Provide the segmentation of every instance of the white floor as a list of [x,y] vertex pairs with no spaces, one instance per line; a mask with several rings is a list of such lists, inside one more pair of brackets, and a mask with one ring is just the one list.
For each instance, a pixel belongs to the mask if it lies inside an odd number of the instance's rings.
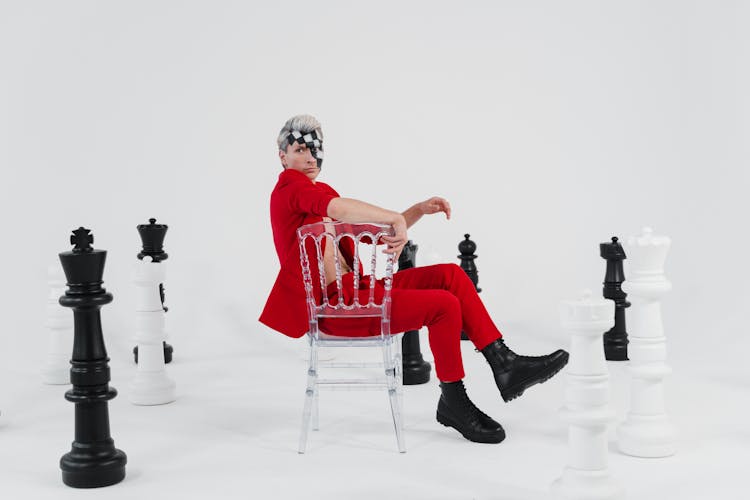
[[[549,484],[561,473],[566,461],[566,430],[556,414],[563,401],[564,372],[509,404],[503,403],[493,383],[488,366],[467,342],[463,342],[468,392],[477,405],[504,425],[508,438],[499,445],[474,444],[434,421],[438,389],[434,376],[428,385],[405,387],[407,454],[397,452],[386,396],[376,392],[326,392],[321,395],[321,430],[310,434],[308,453],[300,456],[297,451],[305,379],[304,344],[264,330],[256,323],[226,319],[224,323],[201,322],[200,334],[172,336],[176,360],[167,369],[178,385],[178,401],[165,406],[137,407],[127,401],[128,386],[135,369],[129,355],[131,340],[111,335],[104,321],[114,385],[121,394],[110,403],[112,435],[117,446],[128,454],[127,477],[121,484],[95,490],[76,490],[62,485],[58,461],[73,440],[73,405],[62,398],[67,387],[41,385],[37,365],[18,355],[4,365],[0,395],[0,479],[2,497],[11,499],[124,498],[297,498],[366,499],[374,498],[463,499],[546,499]],[[675,371],[667,386],[669,412],[680,431],[679,453],[667,459],[637,459],[620,454],[611,440],[610,466],[612,474],[624,485],[629,499],[748,499],[743,478],[750,455],[747,371],[727,356],[691,360],[677,355],[670,361]],[[520,332],[506,333],[510,345],[527,354],[544,353],[565,343]],[[621,419],[628,400],[626,364],[610,364],[613,405]],[[422,339],[423,349],[430,358],[425,335]]]

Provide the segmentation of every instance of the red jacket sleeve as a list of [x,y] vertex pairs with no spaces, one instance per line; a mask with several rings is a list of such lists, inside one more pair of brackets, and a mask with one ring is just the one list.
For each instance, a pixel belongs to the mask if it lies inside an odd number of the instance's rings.
[[294,182],[289,187],[290,191],[289,195],[290,205],[293,211],[324,217],[327,216],[327,209],[330,201],[339,196],[334,190],[326,185],[327,189],[323,189],[309,182]]

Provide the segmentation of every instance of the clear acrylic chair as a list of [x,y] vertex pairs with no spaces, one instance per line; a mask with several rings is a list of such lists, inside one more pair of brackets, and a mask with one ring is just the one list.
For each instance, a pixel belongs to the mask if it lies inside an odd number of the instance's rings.
[[[355,224],[336,222],[321,222],[303,226],[297,229],[303,278],[308,308],[310,354],[301,432],[298,453],[305,453],[311,422],[313,430],[318,430],[318,409],[319,391],[324,389],[343,390],[387,390],[399,452],[405,453],[402,412],[402,365],[400,336],[390,335],[391,291],[394,259],[392,254],[385,254],[384,289],[381,302],[377,304],[375,291],[377,256],[376,246],[381,237],[394,235],[392,226],[371,223]],[[321,331],[319,322],[322,318],[327,325],[346,318],[369,318],[380,323],[379,335],[348,337],[329,335]],[[355,362],[323,361],[318,358],[320,347],[346,347],[381,348],[383,362]],[[330,304],[327,292],[324,258],[324,243],[332,246],[335,268],[335,280],[338,299]],[[330,371],[360,368],[369,369],[369,376],[350,378],[320,378],[320,370]],[[353,262],[351,281],[344,282],[340,257],[343,253]],[[370,254],[369,273],[360,274],[360,253]],[[360,290],[360,284],[367,284],[369,279],[369,289]],[[361,303],[360,294],[367,297],[367,303]],[[314,281],[320,275],[319,289]],[[311,262],[317,264],[311,271]],[[361,253],[360,248],[369,250]],[[344,288],[347,284],[351,293]]]

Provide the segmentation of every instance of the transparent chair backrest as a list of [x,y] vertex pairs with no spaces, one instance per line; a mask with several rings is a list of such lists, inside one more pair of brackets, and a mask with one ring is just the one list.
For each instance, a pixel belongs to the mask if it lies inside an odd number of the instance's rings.
[[[375,290],[377,259],[377,243],[381,237],[394,235],[392,226],[369,223],[356,224],[339,222],[320,222],[300,227],[297,231],[304,284],[307,300],[311,334],[317,335],[317,318],[322,317],[380,317],[387,321],[390,316],[390,298],[394,259],[392,254],[384,254],[386,258],[384,277],[384,292],[381,303],[375,303]],[[348,305],[344,300],[341,259],[342,243],[348,239],[353,245],[353,262],[351,266],[353,275],[353,301]],[[328,280],[325,271],[323,241],[332,246],[338,300],[334,303],[330,302],[326,292]],[[364,275],[370,275],[368,301],[361,304],[358,291],[360,284],[360,245],[369,245],[370,255],[369,269],[363,266]],[[320,283],[321,297],[320,305],[316,302],[313,281],[316,277],[311,274],[311,259],[316,259]],[[310,256],[313,251],[316,255]]]

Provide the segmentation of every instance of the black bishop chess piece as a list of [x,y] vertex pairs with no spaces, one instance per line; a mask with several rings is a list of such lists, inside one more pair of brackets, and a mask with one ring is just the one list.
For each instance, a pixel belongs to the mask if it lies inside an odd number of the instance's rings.
[[[168,255],[163,249],[163,243],[168,227],[166,224],[156,224],[156,218],[149,218],[149,224],[143,224],[136,226],[142,241],[142,250],[137,254],[137,258],[141,260],[146,256],[150,256],[153,262],[160,262],[167,259]],[[163,352],[165,364],[172,362],[173,352],[173,346],[163,341]],[[164,305],[165,295],[165,288],[161,282],[159,285],[159,293],[165,314],[169,309]],[[138,364],[138,345],[133,348],[134,361]]]
[[632,305],[626,300],[627,294],[622,290],[621,286],[625,279],[623,267],[623,260],[627,258],[624,250],[617,237],[613,236],[610,242],[600,244],[600,254],[607,262],[605,276],[603,283],[603,294],[604,298],[615,301],[615,324],[610,330],[604,333],[603,340],[606,359],[612,361],[623,361],[628,360],[627,346],[629,342],[626,330],[625,309]]
[[101,323],[100,308],[113,300],[113,296],[102,287],[102,280],[107,251],[92,248],[93,237],[88,229],[81,227],[74,231],[70,241],[74,249],[58,254],[66,277],[68,290],[59,299],[60,305],[74,309],[74,339],[72,353],[70,376],[72,388],[66,392],[65,398],[75,404],[75,438],[70,452],[62,456],[60,463],[64,485],[79,488],[90,488],[107,486],[120,482],[125,476],[126,454],[115,447],[110,432],[108,401],[116,397],[118,391],[109,386],[110,372]]
[[[464,270],[471,280],[474,285],[478,294],[482,291],[478,286],[478,272],[474,260],[478,257],[475,253],[476,249],[476,243],[470,240],[470,234],[463,235],[465,239],[459,243],[458,247],[460,254],[458,257],[460,260],[460,267]],[[462,331],[461,336],[461,340],[470,340],[466,334]]]
[[[404,333],[402,340],[402,351],[403,385],[417,385],[427,383],[430,378],[431,365],[423,359],[421,351],[419,335],[419,330],[411,330]],[[418,246],[409,240],[402,250],[398,260],[399,271],[415,267],[416,265],[416,254]]]

